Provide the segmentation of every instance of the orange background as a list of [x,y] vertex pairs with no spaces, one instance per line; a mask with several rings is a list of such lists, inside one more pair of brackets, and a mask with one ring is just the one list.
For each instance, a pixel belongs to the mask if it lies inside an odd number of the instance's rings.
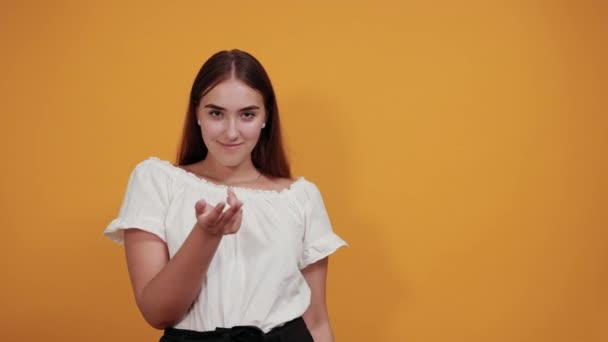
[[335,230],[351,245],[331,258],[329,281],[329,306],[337,341],[553,341],[608,341],[608,162],[607,6],[605,1],[416,1],[287,2],[283,1],[102,1],[1,1],[0,18],[1,205],[0,225],[4,242],[1,249],[0,322],[3,340],[158,341],[159,332],[146,326],[132,299],[122,248],[101,237],[103,229],[118,212],[129,173],[137,162],[152,155],[173,161],[191,83],[202,62],[217,50],[239,48],[254,53],[267,68],[277,91],[294,173],[315,181],[322,190]]

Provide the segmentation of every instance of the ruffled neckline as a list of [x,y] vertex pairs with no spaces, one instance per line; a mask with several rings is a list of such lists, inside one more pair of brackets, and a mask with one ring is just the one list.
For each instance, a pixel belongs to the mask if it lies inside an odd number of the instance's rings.
[[277,190],[232,186],[216,183],[201,177],[189,171],[177,166],[166,160],[161,159],[157,157],[149,157],[148,160],[156,162],[174,171],[179,175],[188,179],[190,179],[198,183],[206,185],[208,187],[218,190],[225,191],[229,188],[233,189],[235,192],[258,195],[276,196],[286,194],[292,191],[302,183],[304,183],[306,179],[302,176],[296,178],[285,188]]

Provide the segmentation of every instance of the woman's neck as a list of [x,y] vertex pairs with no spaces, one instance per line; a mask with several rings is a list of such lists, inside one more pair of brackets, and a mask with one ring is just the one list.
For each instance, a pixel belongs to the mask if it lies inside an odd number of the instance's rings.
[[250,159],[240,164],[233,166],[227,166],[220,163],[212,157],[208,155],[206,159],[201,162],[199,170],[200,175],[212,181],[219,183],[228,185],[233,184],[241,184],[255,181],[260,177],[260,173],[254,166]]

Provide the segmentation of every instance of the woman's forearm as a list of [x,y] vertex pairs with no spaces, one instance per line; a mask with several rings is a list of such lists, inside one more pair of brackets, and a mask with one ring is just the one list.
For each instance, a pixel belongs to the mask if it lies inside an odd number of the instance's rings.
[[181,247],[155,277],[151,279],[137,299],[138,305],[146,321],[157,329],[163,329],[174,324],[184,316],[200,292],[202,284],[210,264],[223,236],[209,234],[199,227],[195,225],[191,232]]

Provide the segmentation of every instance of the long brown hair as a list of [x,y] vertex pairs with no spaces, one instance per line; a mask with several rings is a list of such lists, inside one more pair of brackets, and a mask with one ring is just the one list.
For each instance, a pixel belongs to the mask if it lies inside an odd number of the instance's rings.
[[177,165],[185,165],[194,163],[206,158],[208,150],[203,140],[200,128],[197,123],[196,112],[201,98],[216,85],[225,80],[234,77],[262,94],[266,111],[266,126],[261,132],[259,140],[251,154],[253,164],[262,173],[269,176],[291,178],[290,168],[285,152],[282,139],[278,107],[274,91],[270,80],[265,70],[259,61],[249,53],[235,49],[234,50],[217,52],[204,63],[194,80],[190,95],[188,108],[184,124],[182,137],[177,159]]

